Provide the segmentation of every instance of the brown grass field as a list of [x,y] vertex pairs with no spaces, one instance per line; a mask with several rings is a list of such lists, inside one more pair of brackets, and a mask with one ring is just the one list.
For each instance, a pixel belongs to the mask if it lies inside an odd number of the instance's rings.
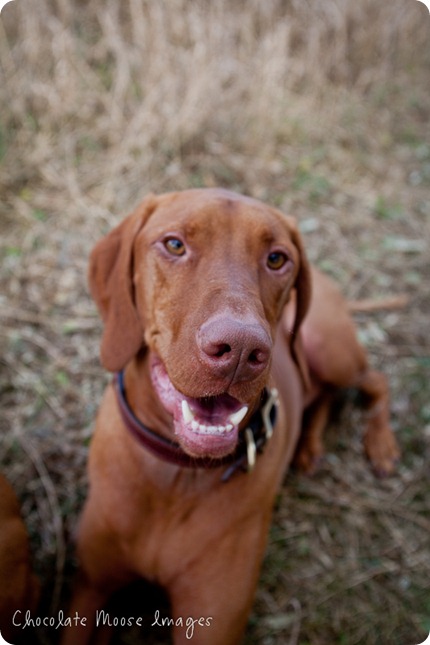
[[[392,393],[392,422],[404,453],[396,476],[380,481],[371,474],[361,448],[362,417],[351,396],[343,400],[327,434],[327,457],[320,472],[312,478],[288,474],[278,500],[264,566],[245,641],[249,645],[417,645],[430,631],[430,341],[430,14],[417,0],[110,0],[16,0],[5,6],[0,18],[0,394],[1,398],[0,467],[17,490],[30,534],[35,567],[44,587],[40,615],[55,615],[66,601],[74,568],[73,533],[86,491],[85,467],[94,416],[108,375],[100,368],[98,353],[101,324],[86,287],[87,258],[92,245],[148,192],[221,185],[267,201],[298,218],[311,261],[336,278],[350,300],[408,295],[406,307],[356,314],[360,336],[375,364],[389,376]],[[167,643],[166,636],[151,630],[118,632],[114,643]],[[50,645],[58,641],[58,630],[38,629],[24,642]],[[150,599],[135,593],[128,598],[128,611],[151,614]]]

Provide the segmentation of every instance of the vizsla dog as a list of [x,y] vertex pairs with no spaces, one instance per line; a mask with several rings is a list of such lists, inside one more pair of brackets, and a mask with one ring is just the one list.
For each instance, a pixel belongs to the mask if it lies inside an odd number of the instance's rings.
[[24,615],[27,610],[34,611],[39,593],[39,583],[31,571],[28,538],[26,529],[20,515],[20,511],[18,501],[12,488],[4,477],[0,474],[0,631],[3,638],[10,642],[14,642],[15,635],[19,632],[12,626],[23,621]]
[[[321,435],[335,389],[354,385],[366,395],[369,408],[364,446],[375,470],[390,474],[399,453],[389,425],[387,386],[383,375],[369,369],[364,349],[358,344],[345,301],[327,278],[310,269],[294,219],[258,201],[219,189],[200,189],[149,197],[93,249],[90,266],[90,288],[105,324],[100,357],[105,368],[118,374],[107,388],[99,412],[89,460],[90,491],[79,527],[78,552],[81,568],[70,612],[83,618],[81,625],[66,628],[64,643],[73,645],[93,642],[98,612],[113,592],[140,576],[166,589],[171,601],[174,643],[234,644],[240,642],[253,600],[276,492],[295,453],[298,466],[309,472],[315,469],[323,452]],[[305,427],[301,430],[303,411],[307,410]]]

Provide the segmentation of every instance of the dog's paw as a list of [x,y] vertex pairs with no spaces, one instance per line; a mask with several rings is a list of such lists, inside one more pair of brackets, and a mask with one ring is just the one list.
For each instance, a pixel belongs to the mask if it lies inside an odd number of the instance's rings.
[[319,471],[324,459],[324,451],[322,446],[303,444],[297,450],[293,462],[293,468],[298,471],[306,475],[311,476],[315,475]]
[[379,429],[378,431],[373,430],[366,433],[363,440],[365,452],[370,462],[375,475],[379,477],[385,477],[391,475],[396,471],[400,458],[401,453],[396,439],[390,427],[388,426],[383,430]]

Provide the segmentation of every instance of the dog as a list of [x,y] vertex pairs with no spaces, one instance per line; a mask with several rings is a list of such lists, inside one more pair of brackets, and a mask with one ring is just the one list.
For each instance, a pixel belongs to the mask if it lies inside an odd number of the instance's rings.
[[0,631],[3,638],[10,642],[14,641],[19,631],[13,626],[23,622],[24,616],[27,610],[34,611],[36,608],[40,590],[39,581],[33,573],[31,567],[28,535],[20,513],[19,503],[13,489],[3,475],[0,475],[0,624]]
[[174,645],[188,642],[187,626],[193,624],[193,642],[208,645],[237,644],[243,636],[257,584],[276,493],[293,458],[301,470],[315,472],[323,454],[322,435],[335,390],[356,386],[367,398],[368,414],[364,445],[373,468],[382,475],[392,473],[400,453],[389,423],[388,387],[383,374],[370,369],[364,349],[359,345],[346,302],[331,281],[309,265],[295,220],[258,201],[223,189],[196,189],[145,198],[138,208],[95,246],[90,259],[89,284],[104,323],[100,354],[103,366],[116,375],[103,397],[89,454],[89,493],[79,525],[77,545],[80,569],[72,602],[73,612],[86,617],[85,624],[67,628],[63,638],[66,645],[91,643],[96,629],[94,617],[116,591],[140,576],[165,588],[171,601]]

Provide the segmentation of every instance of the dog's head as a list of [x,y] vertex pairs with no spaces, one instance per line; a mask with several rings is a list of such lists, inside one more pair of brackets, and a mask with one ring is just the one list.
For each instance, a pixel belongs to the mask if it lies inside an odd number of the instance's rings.
[[162,404],[173,416],[176,435],[185,450],[195,456],[222,456],[234,450],[241,421],[258,398],[268,379],[276,330],[283,308],[294,291],[295,295],[295,315],[291,330],[291,350],[300,370],[304,369],[296,343],[299,328],[308,308],[310,297],[310,281],[309,268],[294,220],[255,200],[219,189],[200,189],[147,197],[139,207],[116,228],[96,245],[91,256],[89,280],[91,292],[99,308],[105,325],[101,348],[101,362],[110,371],[120,370],[145,346],[149,348],[152,381]]

